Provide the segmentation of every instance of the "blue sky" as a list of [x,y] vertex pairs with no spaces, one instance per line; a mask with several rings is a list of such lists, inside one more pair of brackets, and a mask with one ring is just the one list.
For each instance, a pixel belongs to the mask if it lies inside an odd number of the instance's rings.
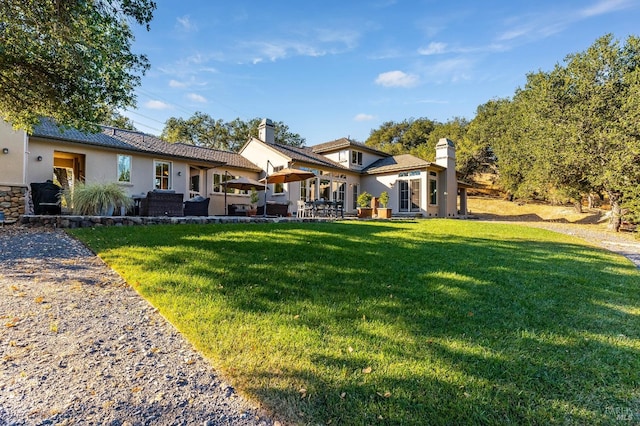
[[472,119],[478,106],[491,99],[511,96],[525,81],[527,72],[551,69],[568,54],[583,51],[602,35],[611,33],[622,42],[630,35],[640,35],[640,0],[528,1],[433,1],[429,0],[313,1],[261,1],[159,0],[149,33],[137,27],[133,51],[148,55],[151,66],[137,91],[138,107],[125,113],[141,131],[158,135],[169,116],[188,118],[198,110],[225,121],[263,117],[286,123],[292,131],[306,138],[308,146],[348,136],[362,142],[385,121],[424,117],[443,122],[457,116]]

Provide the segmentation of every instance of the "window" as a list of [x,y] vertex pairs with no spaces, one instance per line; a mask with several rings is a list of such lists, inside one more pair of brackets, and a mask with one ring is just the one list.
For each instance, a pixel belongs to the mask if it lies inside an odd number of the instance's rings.
[[157,189],[171,189],[172,187],[171,175],[172,169],[172,162],[156,161],[154,162],[155,170],[155,182],[154,187]]
[[197,193],[199,196],[200,192],[200,176],[199,174],[195,174],[190,177],[190,192]]
[[429,179],[429,203],[432,205],[437,205],[437,180],[433,179]]
[[348,160],[348,151],[346,150],[342,150],[338,152],[338,161],[341,162],[347,162]]
[[120,155],[120,153],[117,157],[117,177],[118,175],[117,181],[121,183],[131,183],[131,167],[132,161],[131,156],[127,155]]
[[308,185],[307,180],[300,182],[300,198],[298,199],[305,201],[309,199],[308,194]]
[[[274,184],[273,185],[273,193],[274,195],[279,194],[283,194],[284,192],[284,184],[282,183],[276,183]],[[276,166],[278,167],[274,167],[274,173],[283,169],[283,166]]]
[[359,186],[358,184],[354,184],[352,188],[352,209],[357,209],[357,199],[359,195]]
[[[213,193],[224,193],[225,186],[222,184],[228,180],[232,180],[238,177],[237,176],[233,176],[226,173],[213,173]],[[227,188],[226,193],[235,193],[235,189],[231,188]],[[246,194],[248,191],[240,191],[238,192]]]
[[352,151],[351,154],[351,163],[355,165],[362,165],[362,163],[363,157],[362,152],[354,151]]

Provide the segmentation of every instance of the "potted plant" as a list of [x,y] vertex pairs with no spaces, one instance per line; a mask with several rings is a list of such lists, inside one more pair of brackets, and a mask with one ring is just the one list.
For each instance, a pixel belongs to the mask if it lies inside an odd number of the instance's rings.
[[64,195],[67,200],[71,200],[72,209],[74,214],[85,215],[113,216],[115,210],[123,208],[126,210],[133,205],[133,199],[116,183],[88,183],[77,182],[72,189],[65,189]]
[[384,218],[386,219],[391,218],[392,213],[392,209],[391,208],[387,208],[389,201],[389,195],[387,191],[383,191],[380,195],[379,197],[379,201],[382,206],[382,207],[377,209],[379,218]]
[[358,211],[358,218],[368,218],[372,217],[372,209],[370,205],[372,199],[372,195],[365,191],[360,194],[357,199]]
[[255,188],[256,187],[252,187],[250,193],[250,197],[251,209],[246,213],[250,216],[254,216],[257,215],[257,208],[256,206],[259,200],[259,195]]

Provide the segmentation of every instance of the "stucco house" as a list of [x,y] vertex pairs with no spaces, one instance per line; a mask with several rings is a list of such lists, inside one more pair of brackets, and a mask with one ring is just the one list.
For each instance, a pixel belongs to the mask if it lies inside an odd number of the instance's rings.
[[377,198],[384,190],[390,195],[389,207],[393,209],[394,215],[433,217],[456,217],[466,214],[466,185],[457,180],[455,169],[455,147],[453,142],[442,138],[436,146],[436,161],[432,163],[408,154],[394,156],[345,138],[309,147],[298,148],[276,144],[274,140],[274,128],[270,120],[266,119],[260,124],[258,137],[251,138],[238,153],[260,167],[268,174],[283,168],[295,168],[313,172],[317,176],[305,181],[269,186],[268,200],[290,203],[290,210],[295,208],[295,204],[289,201],[323,199],[343,202],[347,213],[355,213],[357,208],[356,201],[359,194],[365,190]]
[[295,213],[297,200],[324,200],[343,201],[346,213],[355,213],[357,195],[364,190],[377,197],[384,190],[390,194],[390,206],[396,215],[412,215],[454,217],[466,213],[466,196],[464,187],[459,188],[455,173],[455,146],[445,138],[438,143],[436,163],[430,163],[410,155],[392,156],[345,138],[310,147],[298,148],[275,144],[273,123],[267,119],[262,121],[257,137],[252,137],[238,153],[216,150],[179,143],[169,143],[140,132],[104,127],[100,133],[91,134],[72,129],[61,130],[52,121],[44,119],[34,130],[32,135],[13,130],[9,124],[0,122],[0,209],[8,220],[31,212],[29,189],[31,183],[53,180],[62,185],[71,185],[78,180],[89,182],[118,182],[131,196],[142,196],[152,189],[172,190],[183,195],[185,201],[197,195],[210,198],[209,215],[225,215],[228,204],[250,204],[248,191],[225,189],[222,182],[240,176],[259,179],[283,167],[291,167],[312,171],[317,177],[301,182],[268,185],[266,200],[288,204],[289,213]]

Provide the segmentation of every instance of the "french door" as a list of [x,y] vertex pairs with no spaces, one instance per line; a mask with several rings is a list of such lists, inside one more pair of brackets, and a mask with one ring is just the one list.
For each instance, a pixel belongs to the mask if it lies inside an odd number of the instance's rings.
[[410,180],[403,180],[399,181],[400,203],[399,210],[402,212],[411,212],[420,210],[420,205],[421,183],[420,179],[412,179]]

